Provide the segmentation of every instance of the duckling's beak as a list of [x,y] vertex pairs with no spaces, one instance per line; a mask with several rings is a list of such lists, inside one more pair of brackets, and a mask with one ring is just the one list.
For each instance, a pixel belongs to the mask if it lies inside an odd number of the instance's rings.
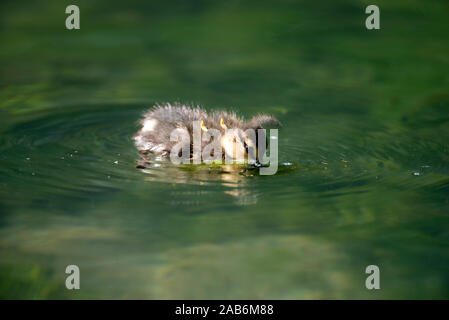
[[201,124],[201,129],[203,132],[207,132],[208,130],[206,126],[205,127],[204,122],[202,119]]
[[222,118],[221,117],[220,123],[221,127],[226,130],[227,128],[227,127],[224,122]]

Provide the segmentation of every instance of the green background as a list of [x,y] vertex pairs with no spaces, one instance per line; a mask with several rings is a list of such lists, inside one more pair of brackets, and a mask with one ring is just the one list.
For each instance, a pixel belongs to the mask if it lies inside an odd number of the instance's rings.
[[[181,299],[341,299],[449,298],[449,30],[447,1],[216,1],[1,1],[0,13],[0,299],[94,298]],[[182,169],[163,162],[143,172],[133,168],[139,157],[131,139],[143,111],[157,102],[177,102],[202,105],[208,110],[220,108],[234,110],[247,117],[260,112],[273,114],[284,124],[279,134],[280,169],[275,176],[203,168]],[[65,268],[72,263],[81,269],[81,291],[65,290]],[[81,30],[65,29],[65,6],[77,3],[81,12]],[[381,12],[381,30],[365,29],[365,7],[377,3]],[[365,267],[372,264],[380,266],[381,290],[365,289]]]

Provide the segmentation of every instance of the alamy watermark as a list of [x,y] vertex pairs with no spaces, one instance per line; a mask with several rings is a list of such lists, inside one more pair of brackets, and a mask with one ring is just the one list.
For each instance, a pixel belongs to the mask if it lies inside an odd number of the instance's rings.
[[370,274],[366,279],[365,283],[365,287],[369,290],[376,289],[380,289],[380,270],[378,266],[374,265],[370,265],[366,267],[365,272],[366,274]]
[[[186,128],[177,128],[172,131],[170,137],[170,142],[175,142],[170,151],[170,159],[173,164],[198,164],[202,163],[211,164],[232,164],[245,163],[257,166],[261,175],[272,175],[276,173],[278,168],[278,129],[270,129],[270,143],[267,142],[266,129],[248,129],[244,131],[238,128],[229,129],[223,127],[224,131],[211,128],[207,129],[202,121],[193,121],[193,132],[189,132]],[[269,157],[266,153],[267,145],[269,145]]]
[[79,290],[80,288],[80,271],[78,266],[76,265],[70,265],[66,267],[65,273],[70,275],[66,278],[65,284],[67,289],[72,290]]
[[[370,15],[365,19],[365,25],[368,30],[376,29],[376,30],[380,29],[380,8],[376,5],[368,5],[365,10],[365,13]],[[67,29],[71,30],[76,29],[80,29],[80,8],[76,5],[70,5],[66,7],[65,13],[70,14],[66,19],[65,24]]]
[[365,23],[365,25],[368,30],[371,30],[376,29],[376,30],[380,29],[380,10],[378,6],[376,5],[370,5],[366,7],[365,12],[367,14],[371,14],[366,18]]
[[76,5],[69,5],[68,7],[67,5],[65,12],[66,14],[70,14],[66,19],[65,24],[67,29],[71,30],[74,29],[80,29],[80,11],[78,6]]

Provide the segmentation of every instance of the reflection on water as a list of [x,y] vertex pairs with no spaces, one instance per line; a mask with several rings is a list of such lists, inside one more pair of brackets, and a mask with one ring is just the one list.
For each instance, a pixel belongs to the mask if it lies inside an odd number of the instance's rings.
[[[60,26],[60,3],[25,4],[2,0],[1,20],[0,85],[0,298],[449,298],[449,233],[449,160],[447,19],[444,1],[435,1],[430,5],[411,0],[402,4],[383,3],[382,30],[368,33],[363,27],[364,10],[358,1],[307,3],[256,1],[242,3],[238,1],[192,3],[183,1],[150,3],[130,0],[125,4],[114,1],[80,1],[82,29],[70,34]],[[247,117],[261,112],[274,114],[284,125],[279,132],[279,170],[274,176],[262,176],[249,168],[233,166],[174,166],[168,161],[156,160],[144,169],[135,169],[139,156],[131,138],[137,130],[141,113],[155,102],[198,102],[208,108],[231,108]],[[81,291],[65,291],[65,267],[71,263],[81,267]],[[371,292],[364,287],[366,265],[377,264],[381,271],[381,291]],[[33,15],[39,9],[40,19]]]
[[[194,165],[174,166],[166,160],[148,163],[145,168],[141,171],[149,175],[144,180],[155,182],[194,184],[208,188],[215,185],[222,185],[224,193],[235,197],[235,203],[240,205],[253,204],[257,203],[257,194],[250,190],[248,185],[247,176],[256,174],[254,172],[258,168],[245,168],[241,166],[231,165],[216,166],[200,165]],[[175,197],[171,204],[189,205],[200,202],[193,200],[181,202],[177,201]],[[202,197],[207,191],[201,191],[197,193],[186,194],[191,198]]]

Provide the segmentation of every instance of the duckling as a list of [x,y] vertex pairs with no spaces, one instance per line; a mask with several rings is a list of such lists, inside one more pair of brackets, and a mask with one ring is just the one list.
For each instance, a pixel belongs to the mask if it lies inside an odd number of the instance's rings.
[[[263,129],[268,126],[273,127],[279,127],[280,123],[277,119],[269,115],[262,114],[255,116],[247,121],[240,117],[235,112],[219,111],[215,111],[208,113],[200,107],[192,107],[180,104],[176,104],[172,105],[168,104],[156,105],[146,112],[140,122],[142,127],[133,137],[136,147],[143,156],[151,153],[158,156],[169,157],[172,149],[178,142],[171,140],[171,135],[174,130],[181,129],[189,134],[188,145],[190,152],[189,156],[192,157],[192,144],[194,132],[194,124],[199,123],[203,133],[216,131],[221,133],[220,143],[222,150],[221,154],[224,160],[226,155],[234,160],[236,157],[235,149],[244,150],[244,156],[247,160],[249,147],[257,147],[257,129]],[[248,129],[254,129],[256,137],[243,134]],[[201,150],[211,142],[203,138],[201,141]],[[229,129],[234,129],[235,134],[228,135]]]

